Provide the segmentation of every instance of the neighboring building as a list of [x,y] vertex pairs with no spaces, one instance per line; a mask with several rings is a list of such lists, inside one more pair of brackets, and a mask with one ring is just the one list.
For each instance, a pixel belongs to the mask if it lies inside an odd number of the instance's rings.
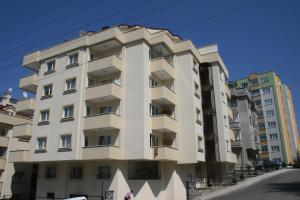
[[207,65],[213,88],[212,92],[217,123],[214,124],[215,132],[211,133],[217,141],[214,153],[215,161],[220,162],[222,173],[234,168],[237,158],[230,148],[235,136],[229,126],[229,118],[232,114],[227,102],[231,95],[227,85],[228,72],[215,46],[197,49],[190,40],[186,41],[168,31],[135,26],[122,25],[96,32],[86,33],[77,38],[42,51],[38,51],[24,57],[23,65],[37,73],[20,79],[20,89],[36,93],[36,98],[29,101],[36,105],[33,117],[33,126],[24,133],[30,139],[30,147],[16,153],[14,162],[18,163],[25,162],[38,164],[38,173],[36,193],[37,197],[62,198],[79,195],[86,195],[98,200],[104,191],[113,191],[114,199],[123,199],[125,193],[132,187],[136,199],[186,199],[185,181],[195,177],[201,180],[201,186],[206,186],[207,176],[205,157],[211,159],[205,148],[213,138],[204,138],[203,125],[202,94],[203,89],[202,74]]
[[31,122],[30,118],[16,114],[17,109],[18,111],[17,100],[11,99],[11,92],[7,91],[0,99],[0,195],[3,199],[5,195],[9,199],[12,195],[23,194],[30,195],[32,186],[32,169],[33,165],[31,164],[13,163],[15,151],[24,147],[28,147],[28,141],[17,138],[20,133],[22,133],[17,130],[23,131],[17,128],[22,126]]
[[235,137],[235,141],[232,145],[233,151],[237,153],[238,159],[238,164],[234,166],[236,170],[251,168],[255,167],[257,159],[257,156],[259,148],[256,144],[256,139],[259,135],[257,127],[257,113],[255,105],[251,99],[251,96],[249,92],[246,88],[236,89],[233,87],[229,90],[231,90],[231,108],[233,112],[233,118],[230,122],[230,126],[234,131]]
[[205,149],[209,183],[223,183],[228,179],[227,174],[229,174],[233,171],[235,163],[237,163],[237,156],[232,150],[232,146],[235,141],[235,137],[233,131],[230,127],[229,120],[233,118],[233,114],[229,106],[230,102],[230,91],[228,85],[228,78],[229,74],[227,68],[219,54],[217,45],[212,45],[198,49],[202,57],[202,61],[200,65],[200,74],[202,94],[202,105],[204,117],[204,127]]
[[[297,125],[294,114],[290,115],[287,111],[290,109],[289,113],[294,113],[293,104],[287,109],[285,105],[287,101],[284,92],[284,87],[278,75],[273,72],[265,72],[267,73],[256,74],[252,74],[248,77],[235,82],[237,88],[248,88],[251,94],[252,98],[256,105],[258,110],[258,125],[260,132],[260,140],[261,150],[260,159],[263,161],[272,161],[279,162],[283,161],[288,164],[294,162],[293,147],[292,141],[298,141],[299,144],[297,129]],[[290,133],[289,128],[293,127],[293,133]],[[290,118],[294,120],[287,120]]]

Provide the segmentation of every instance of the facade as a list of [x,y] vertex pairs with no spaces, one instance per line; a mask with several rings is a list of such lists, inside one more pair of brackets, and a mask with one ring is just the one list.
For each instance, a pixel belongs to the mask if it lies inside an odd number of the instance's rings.
[[32,164],[13,163],[13,155],[18,149],[28,145],[27,141],[18,139],[17,136],[15,127],[23,126],[21,125],[25,124],[30,123],[30,118],[17,114],[17,100],[11,99],[11,92],[7,91],[0,99],[0,163],[0,194],[1,198],[5,197],[10,198],[12,194],[26,194],[30,195],[32,172]]
[[235,139],[233,146],[233,151],[237,153],[238,159],[238,164],[234,168],[238,170],[243,170],[255,167],[257,158],[257,151],[260,150],[259,146],[257,142],[257,137],[259,137],[259,134],[257,126],[257,113],[255,105],[252,100],[249,92],[246,88],[236,89],[234,87],[230,88],[231,92],[231,108],[233,112],[233,117],[230,122],[231,128],[234,129]]
[[[35,52],[24,57],[23,65],[34,71],[33,75],[20,79],[20,89],[37,94],[34,99],[29,99],[26,110],[33,111],[30,106],[35,105],[32,126],[17,133],[31,141],[28,147],[19,149],[14,155],[14,163],[34,163],[38,164],[36,195],[37,199],[48,197],[63,198],[80,195],[85,195],[92,199],[96,199],[103,194],[112,195],[114,199],[123,199],[124,195],[130,188],[134,191],[135,199],[186,199],[185,181],[196,178],[201,181],[201,187],[207,184],[207,174],[206,157],[216,161],[222,173],[233,169],[237,159],[230,146],[234,141],[234,135],[229,125],[229,117],[233,116],[228,104],[230,93],[227,84],[228,72],[215,46],[197,49],[191,41],[184,41],[167,30],[148,29],[144,27],[123,25],[95,32],[83,33],[80,37],[42,51]],[[206,138],[204,116],[210,112],[202,109],[203,88],[202,74],[206,64],[209,65],[210,81],[214,89],[210,91],[214,102],[214,118],[220,122],[214,124],[214,138]],[[214,159],[210,158],[205,146],[215,139],[219,140],[214,145]],[[216,182],[216,176],[209,179]]]
[[228,85],[228,78],[229,74],[227,68],[219,54],[217,45],[212,45],[198,49],[202,57],[202,61],[200,65],[200,71],[202,94],[202,103],[204,122],[204,126],[206,157],[207,166],[209,183],[225,183],[226,179],[226,174],[230,173],[234,168],[235,163],[237,163],[237,156],[232,150],[233,144],[235,141],[234,133],[230,126],[229,122],[233,117],[233,113],[230,108],[230,99],[231,97]]
[[[284,94],[284,85],[282,84],[279,76],[273,72],[268,72],[260,74],[251,74],[249,77],[236,81],[236,88],[248,88],[251,94],[252,98],[256,105],[258,110],[258,125],[260,132],[260,142],[261,148],[260,159],[263,161],[272,161],[279,162],[283,161],[288,164],[294,162],[293,149],[292,151],[293,146],[292,141],[298,141],[299,145],[298,133],[294,133],[297,131],[297,125],[294,114],[289,114],[285,104],[294,105],[291,103],[285,103],[287,100]],[[290,133],[289,128],[293,127],[293,133]],[[293,121],[287,120],[292,117],[290,116],[293,115]],[[292,109],[293,105],[288,108]],[[295,113],[293,111],[289,113]]]

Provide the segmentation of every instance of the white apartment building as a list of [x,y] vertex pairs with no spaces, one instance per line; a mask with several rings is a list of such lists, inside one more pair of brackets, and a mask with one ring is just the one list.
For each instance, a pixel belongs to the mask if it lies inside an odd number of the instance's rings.
[[24,130],[21,135],[30,137],[30,147],[14,153],[13,162],[18,163],[38,163],[38,171],[36,193],[36,198],[62,198],[81,195],[87,196],[91,199],[96,199],[103,194],[114,199],[123,199],[126,192],[133,189],[135,199],[186,199],[185,181],[199,176],[202,181],[201,186],[206,186],[207,174],[205,160],[205,140],[203,128],[204,121],[203,116],[201,86],[200,78],[201,74],[200,63],[212,63],[214,92],[217,117],[218,149],[219,161],[226,164],[221,166],[224,171],[237,161],[236,155],[231,152],[231,144],[234,140],[234,135],[230,128],[228,118],[233,115],[227,103],[230,93],[226,83],[228,71],[216,50],[216,46],[201,49],[197,49],[191,41],[182,39],[168,31],[135,26],[122,25],[95,32],[88,32],[77,38],[47,49],[24,56],[23,65],[36,73],[20,79],[20,88],[36,94],[35,99],[29,100],[35,104],[32,127]]

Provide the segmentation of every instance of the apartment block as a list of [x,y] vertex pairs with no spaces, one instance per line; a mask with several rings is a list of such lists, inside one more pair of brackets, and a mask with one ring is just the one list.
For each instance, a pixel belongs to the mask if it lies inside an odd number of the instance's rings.
[[236,170],[243,170],[255,167],[257,163],[257,154],[260,149],[259,140],[259,134],[257,121],[258,119],[257,114],[256,107],[247,88],[235,89],[234,84],[230,84],[231,88],[230,87],[231,93],[231,108],[233,112],[233,117],[230,122],[231,127],[234,131],[235,137],[235,141],[233,145],[233,151],[235,151],[238,157],[238,164],[234,166]]
[[224,174],[234,169],[234,165],[237,161],[237,155],[231,150],[235,139],[234,133],[229,123],[233,116],[229,103],[231,97],[228,85],[228,71],[218,52],[218,47],[214,45],[198,49],[190,40],[183,40],[168,30],[122,25],[95,32],[83,32],[79,37],[47,49],[38,51],[24,56],[23,65],[35,73],[20,80],[20,88],[34,94],[35,98],[18,102],[24,115],[33,116],[32,124],[23,126],[23,131],[16,131],[18,137],[29,141],[29,146],[14,152],[13,163],[35,163],[37,167],[37,185],[32,189],[36,194],[36,198],[63,198],[81,195],[87,196],[91,199],[96,199],[103,195],[111,196],[115,199],[123,199],[126,192],[132,189],[136,199],[186,199],[186,180],[198,179],[202,188],[221,179]]
[[[288,94],[285,85],[281,83],[280,77],[275,72],[265,72],[267,73],[256,74],[252,74],[245,78],[235,82],[237,88],[248,88],[251,94],[252,98],[256,105],[258,110],[258,125],[260,132],[260,142],[261,148],[260,159],[263,161],[272,161],[279,162],[283,161],[288,164],[294,162],[294,154],[297,142],[299,144],[297,128],[291,95],[289,90],[289,97],[287,100]],[[292,118],[294,120],[288,120]]]
[[24,129],[27,125],[31,123],[31,119],[26,116],[19,115],[17,111],[19,109],[17,100],[13,99],[11,96],[11,91],[6,91],[4,95],[0,97],[0,198],[11,198],[13,194],[16,196],[19,194],[25,195],[24,194],[30,195],[31,189],[35,184],[33,176],[34,176],[34,165],[30,163],[26,164],[22,162],[18,163],[13,163],[16,159],[16,154],[20,153],[20,149],[27,148],[29,144],[27,139],[20,139],[19,135],[22,135]]

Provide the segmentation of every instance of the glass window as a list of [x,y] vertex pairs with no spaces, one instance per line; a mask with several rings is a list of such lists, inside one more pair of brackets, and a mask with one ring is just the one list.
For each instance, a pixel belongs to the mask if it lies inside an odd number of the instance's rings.
[[264,129],[265,127],[265,123],[262,122],[258,123],[259,130],[260,129]]
[[158,45],[153,45],[150,49],[150,57],[151,59],[162,58],[162,57],[165,58],[165,59],[168,63],[172,65],[173,61],[173,57],[171,52],[167,47],[166,45],[162,44],[156,44]]
[[255,103],[257,106],[261,106],[262,104],[261,100],[259,99],[260,100],[255,100]]
[[151,104],[150,105],[150,112],[151,116],[156,115],[160,114],[159,113],[159,109],[155,106]]
[[41,122],[48,121],[49,121],[49,110],[43,110],[45,111],[41,111],[40,114],[40,120]]
[[0,136],[6,136],[6,131],[5,127],[1,127],[0,125]]
[[128,178],[131,179],[147,180],[152,179],[160,179],[160,167],[159,162],[151,161],[129,161],[128,164]]
[[196,95],[200,96],[200,88],[198,84],[196,83],[194,83],[195,93]]
[[267,141],[267,137],[266,134],[260,134],[260,141],[265,142],[263,141]]
[[46,167],[45,178],[50,179],[52,178],[56,178],[56,167]]
[[269,80],[268,77],[262,77],[261,79],[261,83],[265,83],[270,81]]
[[111,168],[107,166],[100,166],[98,167],[98,171],[97,178],[100,179],[110,179],[111,177]]
[[154,147],[159,145],[158,137],[152,134],[150,134],[150,146],[153,147],[154,145]]
[[6,157],[6,153],[7,149],[6,147],[0,147],[0,158],[5,158]]
[[83,168],[81,167],[71,167],[70,170],[70,178],[73,179],[82,179],[83,175]]
[[46,148],[46,141],[47,143],[46,137],[39,137],[41,138],[37,138],[37,143],[36,150],[45,150]]
[[26,181],[26,177],[24,172],[16,171],[18,172],[15,172],[12,178],[12,182],[15,184],[24,184]]
[[251,94],[253,95],[251,96],[255,96],[260,95],[260,90],[258,89],[254,89],[256,90],[252,90]]
[[197,108],[196,111],[196,122],[200,122],[201,120],[201,113],[200,109]]
[[253,86],[254,85],[258,83],[258,79],[250,79],[249,83],[250,82]]
[[267,117],[274,116],[274,110],[268,110],[267,109],[266,114]]
[[100,114],[108,113],[112,113],[112,106],[103,106],[105,107],[101,107],[100,110]]
[[271,105],[273,103],[272,99],[266,99],[265,101],[264,99],[264,104],[267,105]]
[[44,86],[44,90],[42,91],[44,91],[43,95],[46,96],[51,96],[52,94],[52,84],[51,84]]
[[52,61],[48,62],[47,61],[47,65],[46,72],[54,71],[55,69],[55,60]]
[[158,82],[151,77],[150,76],[149,81],[150,87],[157,87],[158,86]]
[[242,89],[243,88],[247,88],[248,86],[248,84],[249,83],[245,82],[241,84]]
[[266,145],[261,145],[261,148],[262,152],[268,152],[268,146]]
[[76,78],[74,78],[66,80],[66,86],[65,90],[72,90],[76,88]]
[[73,105],[67,105],[69,106],[64,106],[63,109],[63,118],[72,118],[73,117],[73,113],[74,107]]
[[74,54],[69,55],[69,63],[70,65],[75,64],[79,63],[78,62],[78,53],[74,53]]
[[280,152],[280,150],[279,146],[271,146],[271,151],[274,152]]
[[71,135],[69,134],[67,135],[61,135],[60,148],[66,148],[70,149],[71,147]]
[[203,151],[202,137],[199,136],[198,139],[198,151]]
[[271,88],[269,87],[264,88],[262,89],[263,93],[263,94],[267,94],[271,93]]
[[110,136],[99,136],[99,145],[104,146],[108,146],[112,145],[112,137]]
[[275,128],[276,126],[276,122],[274,121],[270,122],[268,122],[268,128]]
[[270,139],[273,140],[277,140],[278,138],[278,134],[276,133],[271,133],[270,135]]
[[230,141],[226,140],[226,148],[227,152],[230,152],[229,142]]

